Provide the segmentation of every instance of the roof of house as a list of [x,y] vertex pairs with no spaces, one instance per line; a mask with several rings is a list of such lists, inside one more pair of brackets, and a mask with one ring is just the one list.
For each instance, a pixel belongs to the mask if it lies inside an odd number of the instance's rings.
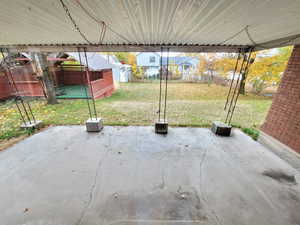
[[159,56],[161,55],[155,52],[140,52],[135,55],[138,56],[142,54],[146,54],[150,55],[154,54],[158,56]]
[[[81,63],[86,66],[88,66],[87,65],[88,62],[89,69],[94,70],[98,70],[109,69],[118,67],[117,59],[114,57],[110,55],[103,55],[98,53],[92,52],[87,52],[86,54],[87,56],[87,63],[86,63],[85,57],[83,52],[81,52],[80,55],[81,59]],[[76,52],[66,52],[66,54],[67,54],[75,59],[79,62],[80,61],[79,54]]]
[[[170,47],[170,51],[236,51],[240,48],[254,47],[258,49],[275,47],[296,44],[300,44],[300,16],[299,18],[300,1],[294,0],[262,0],[258,1],[238,0],[210,0],[206,1],[180,0],[168,0],[144,1],[140,0],[126,1],[86,0],[69,1],[65,0],[29,1],[20,1],[2,0],[0,11],[0,25],[2,32],[0,38],[0,47],[9,47],[15,51],[24,51],[25,48],[35,52],[41,49],[45,51],[76,51],[76,46],[87,46],[89,51],[114,51],[160,51],[161,46]],[[107,28],[103,39],[98,40],[102,33],[99,29],[99,22],[105,23]]]
[[[172,57],[169,57],[169,64],[174,64],[178,65],[187,64],[194,64],[190,61],[194,60],[197,60],[199,63],[199,59],[195,57],[183,56],[176,56]],[[162,61],[163,65],[167,65],[167,59],[168,61],[167,57],[162,57]]]

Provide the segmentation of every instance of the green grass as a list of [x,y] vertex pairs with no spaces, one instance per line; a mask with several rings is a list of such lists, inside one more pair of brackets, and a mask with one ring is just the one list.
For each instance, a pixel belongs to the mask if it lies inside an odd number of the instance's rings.
[[[223,109],[226,98],[228,87],[212,85],[191,83],[170,83],[168,90],[167,120],[171,126],[181,126],[206,127],[210,126],[212,121],[217,120],[224,120],[226,115]],[[159,83],[123,83],[113,95],[104,99],[96,100],[96,107],[99,116],[103,118],[106,125],[152,125],[157,118],[159,87]],[[44,100],[30,101],[36,118],[43,121],[45,125],[73,125],[84,124],[85,120],[89,117],[86,100],[59,100],[59,104],[55,105],[47,105]],[[270,106],[271,102],[271,98],[251,95],[248,94],[240,97],[232,123],[236,127],[258,129],[262,123]],[[17,137],[21,135],[28,134],[28,131],[23,131],[19,129],[21,120],[13,101],[9,101],[4,103],[0,103],[0,140],[6,140],[13,137]]]
[[259,131],[253,128],[242,128],[242,131],[247,134],[255,140],[257,140],[259,135]]

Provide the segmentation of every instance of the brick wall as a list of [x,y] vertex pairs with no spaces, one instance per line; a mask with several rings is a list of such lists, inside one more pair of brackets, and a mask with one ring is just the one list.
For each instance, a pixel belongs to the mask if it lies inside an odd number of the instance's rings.
[[295,46],[283,76],[279,87],[277,93],[273,99],[272,105],[268,113],[266,120],[261,129],[265,133],[275,138],[282,143],[288,146],[300,154],[300,45],[297,46]]

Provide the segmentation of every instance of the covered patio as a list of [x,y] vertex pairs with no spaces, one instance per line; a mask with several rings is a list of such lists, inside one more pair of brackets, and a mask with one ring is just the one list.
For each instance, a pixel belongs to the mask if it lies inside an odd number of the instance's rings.
[[[100,133],[88,133],[83,126],[51,127],[30,137],[0,153],[0,219],[3,224],[16,225],[60,225],[64,224],[85,225],[151,225],[195,224],[228,225],[293,225],[300,224],[300,177],[299,168],[300,136],[300,73],[300,16],[300,2],[293,0],[256,1],[208,0],[204,1],[156,0],[142,1],[118,0],[114,1],[96,0],[79,1],[81,0],[16,1],[4,0],[0,10],[0,28],[4,31],[0,37],[0,47],[7,55],[11,52],[37,52],[43,60],[45,52],[112,52],[120,51],[135,52],[216,52],[240,53],[244,63],[250,61],[251,52],[289,45],[296,45],[270,111],[262,130],[261,144],[234,128],[230,137],[217,136],[206,128],[170,128],[167,135],[154,134],[154,127],[105,127]],[[102,121],[94,108],[88,105],[90,112],[88,123],[93,123],[94,118],[99,126]],[[42,73],[47,74],[48,64],[41,66]],[[96,92],[101,95],[105,89],[100,87]],[[247,74],[247,67],[239,71]]]
[[216,136],[207,128],[171,128],[167,137],[155,134],[152,127],[105,127],[101,133],[88,133],[80,126],[62,126],[49,128],[19,143],[0,154],[0,199],[1,223],[13,225],[25,224],[36,225],[44,224],[59,225],[64,224],[107,225],[111,224],[120,225],[151,224],[158,225],[177,224],[188,225],[193,224],[230,225],[234,224],[287,225],[300,224],[300,173],[296,169],[237,129],[235,129],[231,138]]

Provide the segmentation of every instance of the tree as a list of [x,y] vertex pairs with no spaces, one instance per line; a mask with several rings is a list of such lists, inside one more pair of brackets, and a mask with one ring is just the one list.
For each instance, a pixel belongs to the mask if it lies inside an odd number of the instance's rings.
[[37,72],[41,74],[41,76],[46,88],[47,99],[47,103],[50,104],[57,104],[58,102],[56,98],[56,95],[53,81],[50,75],[48,63],[47,59],[47,55],[44,53],[39,53],[41,52],[33,54],[33,58],[37,66],[38,70]]
[[240,76],[240,80],[241,84],[240,93],[243,94],[245,93],[245,89],[246,73],[244,72],[240,74],[239,73],[242,64],[241,62],[244,56],[245,57],[247,56],[245,55],[241,55],[240,53],[240,56],[238,64],[237,65],[237,60],[238,54],[234,53],[226,53],[225,57],[224,55],[216,60],[215,65],[216,63],[216,69],[219,75],[226,77],[230,74],[231,75],[233,76],[235,70],[235,77]]
[[[239,93],[245,95],[246,91],[245,87],[246,85],[247,73],[248,73],[250,68],[252,64],[255,61],[256,53],[255,51],[253,54],[249,55],[251,53],[245,54],[243,56],[245,61],[244,63],[244,67],[240,75],[240,86]],[[240,70],[242,65],[239,65],[240,67],[238,67],[240,72]],[[249,58],[250,56],[250,60]]]
[[142,70],[137,67],[136,60],[136,55],[131,53],[129,53],[127,57],[127,60],[128,64],[132,66],[132,74],[137,78],[141,78]]
[[291,53],[292,49],[291,47],[286,47],[278,49],[278,53],[274,54],[269,54],[269,51],[265,51],[260,53],[260,57],[258,56],[253,64],[250,68],[248,75],[247,80],[252,83],[252,87],[255,93],[259,93],[263,91],[267,87],[273,85],[278,85],[286,66]]
[[216,66],[218,74],[220,74],[222,76],[227,77],[230,72],[232,72],[233,73],[235,68],[237,57],[237,55],[232,55],[228,56],[219,58],[216,62]]
[[130,65],[134,65],[135,64],[136,66],[136,56],[134,54],[130,53],[129,53],[127,57],[127,63]]
[[118,58],[118,60],[122,63],[129,64],[128,58],[129,58],[130,53],[128,52],[117,52],[113,54]]
[[216,54],[212,53],[204,53],[200,55],[200,61],[198,66],[198,70],[201,76],[202,75],[208,75],[208,84],[210,85],[213,80],[213,77],[217,69],[217,65],[216,63],[217,59]]
[[[257,52],[253,52],[251,58],[256,58],[255,62],[249,66],[248,74],[244,73],[240,74],[240,79],[241,84],[240,93],[245,95],[245,85],[246,81],[251,83],[254,90],[257,93],[261,92],[265,88],[270,85],[279,84],[280,77],[285,68],[286,64],[291,53],[291,47],[285,47],[283,48],[279,48],[276,53],[272,50],[268,50]],[[226,77],[229,73],[233,73],[236,64],[236,60],[237,54],[232,53],[221,57],[217,57],[215,64],[215,68],[218,74]],[[241,58],[237,68],[236,76],[237,76],[241,66]]]

